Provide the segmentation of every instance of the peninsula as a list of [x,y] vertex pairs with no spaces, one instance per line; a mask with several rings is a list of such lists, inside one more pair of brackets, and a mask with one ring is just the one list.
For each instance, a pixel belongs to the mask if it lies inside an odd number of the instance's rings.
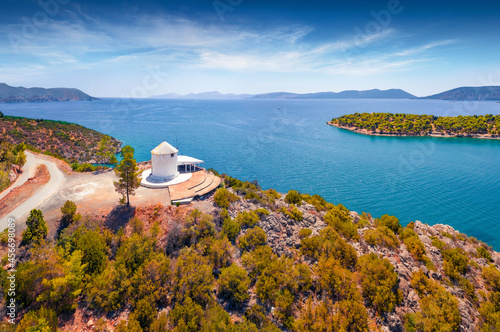
[[31,150],[55,156],[61,159],[65,159],[69,162],[88,163],[86,162],[95,163],[102,158],[98,154],[99,144],[104,138],[108,147],[115,153],[120,152],[121,142],[116,139],[103,134],[94,130],[70,122],[27,118],[12,116],[7,116],[0,112],[0,142],[6,142],[13,145],[18,145],[23,143]]
[[67,101],[89,101],[98,100],[98,98],[92,97],[78,89],[70,88],[52,88],[48,89],[37,87],[33,88],[17,87],[10,86],[4,83],[0,83],[0,103],[11,103],[34,102],[44,102]]
[[455,117],[446,116],[422,115],[398,113],[355,113],[335,118],[326,124],[336,127],[365,135],[386,136],[420,136],[443,137],[461,137],[491,139],[500,139],[500,116],[488,115],[457,116]]

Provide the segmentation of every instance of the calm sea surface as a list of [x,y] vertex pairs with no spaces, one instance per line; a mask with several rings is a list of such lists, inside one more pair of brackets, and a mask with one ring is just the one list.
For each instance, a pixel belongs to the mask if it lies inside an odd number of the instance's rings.
[[92,102],[1,104],[0,109],[4,114],[74,122],[110,135],[134,147],[138,161],[150,160],[150,151],[164,139],[180,149],[180,153],[204,160],[206,166],[244,180],[257,180],[264,189],[272,187],[282,192],[295,189],[305,193],[318,194],[335,203],[341,203],[350,209],[358,212],[367,211],[377,218],[385,213],[396,215],[404,225],[416,219],[428,224],[445,223],[500,250],[500,140],[489,140],[446,138],[401,138],[364,136],[328,126],[324,123],[334,117],[355,112],[395,112],[444,115],[500,114],[500,102],[456,102],[421,100],[245,100],[227,101],[147,100],[129,101],[122,99],[105,99]]

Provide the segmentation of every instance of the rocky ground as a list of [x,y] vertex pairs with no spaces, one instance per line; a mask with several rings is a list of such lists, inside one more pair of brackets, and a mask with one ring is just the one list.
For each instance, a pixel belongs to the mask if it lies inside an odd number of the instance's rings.
[[[475,286],[476,294],[487,291],[481,276],[481,269],[491,264],[485,258],[477,257],[477,248],[484,244],[459,232],[448,225],[438,224],[432,226],[416,221],[414,229],[425,246],[426,253],[437,269],[431,272],[424,264],[413,257],[402,242],[397,248],[393,250],[368,244],[362,236],[364,232],[375,227],[375,219],[371,218],[369,225],[357,230],[360,235],[360,241],[348,241],[356,250],[358,257],[371,252],[389,260],[392,264],[399,277],[399,288],[403,293],[403,302],[398,305],[393,312],[383,317],[377,317],[375,311],[367,306],[370,318],[374,319],[383,331],[403,331],[405,313],[414,313],[420,310],[419,297],[410,284],[413,272],[421,269],[431,279],[437,281],[458,299],[461,318],[460,331],[477,331],[478,308],[479,304],[468,299],[463,289],[453,285],[445,275],[443,265],[443,258],[440,249],[432,245],[432,237],[436,238],[443,242],[450,248],[462,248],[470,257],[470,263],[465,278]],[[304,217],[302,221],[293,220],[278,212],[272,212],[256,224],[267,233],[267,243],[277,255],[284,255],[292,257],[300,245],[299,231],[304,228],[312,229],[312,235],[316,235],[327,226],[323,218],[326,212],[317,212],[314,206],[309,204],[303,204],[297,208],[302,212]],[[235,217],[239,212],[253,210],[262,207],[258,204],[254,204],[245,200],[241,200],[232,204],[229,210],[231,217]],[[497,270],[500,266],[500,253],[489,250]],[[289,207],[283,197],[276,201],[278,209],[282,206]],[[356,223],[361,219],[357,212],[350,211],[351,218]]]
[[[350,218],[358,227],[359,240],[351,240],[347,241],[356,251],[358,257],[370,253],[374,253],[390,261],[399,278],[398,288],[403,293],[402,300],[392,312],[383,315],[377,314],[372,306],[365,302],[369,317],[369,331],[404,331],[404,318],[406,314],[420,312],[421,299],[411,284],[412,274],[416,271],[422,270],[427,277],[435,281],[456,297],[461,320],[459,331],[477,331],[480,318],[479,307],[488,292],[482,276],[482,268],[492,264],[498,269],[500,265],[500,254],[474,238],[470,238],[449,226],[439,224],[432,226],[416,221],[413,229],[425,247],[426,255],[436,268],[430,269],[421,261],[417,260],[402,241],[393,249],[367,243],[364,237],[366,232],[376,227],[377,220],[368,215],[361,215],[351,210]],[[314,206],[303,201],[297,208],[303,215],[302,220],[298,221],[290,218],[279,210],[283,207],[288,209],[292,206],[286,202],[283,194],[270,206],[255,199],[245,199],[230,188],[228,190],[241,198],[231,203],[227,210],[230,216],[234,219],[242,212],[266,208],[270,214],[262,215],[256,226],[262,228],[267,236],[267,243],[276,255],[294,258],[295,263],[305,263],[315,272],[316,261],[301,254],[301,239],[298,234],[303,228],[312,230],[311,236],[317,235],[328,225],[325,221],[325,211],[318,212]],[[189,206],[175,206],[158,203],[150,204],[138,201],[132,209],[116,208],[108,214],[90,213],[78,203],[78,211],[99,221],[101,227],[109,229],[114,232],[123,227],[126,234],[132,234],[134,226],[129,222],[135,218],[144,221],[144,230],[148,232],[154,223],[159,224],[162,230],[158,245],[162,248],[168,248],[171,235],[194,209],[213,216],[216,224],[220,227],[222,209],[215,203],[213,195],[209,195],[205,200],[195,201]],[[132,309],[129,304],[120,310],[106,313],[90,309],[82,302],[71,317],[60,317],[60,331],[97,331],[101,325],[113,332],[121,318],[127,320]],[[469,265],[464,276],[475,288],[477,299],[472,300],[458,284],[451,281],[444,271],[444,262],[441,250],[434,245],[439,240],[449,248],[462,248],[469,256]],[[253,285],[248,303],[242,308],[236,309],[229,307],[224,299],[217,298],[217,302],[229,312],[233,321],[242,321],[245,310],[259,301]],[[241,266],[242,251],[238,247],[238,238],[232,252],[232,261]],[[492,258],[491,262],[477,254],[479,247],[485,248]],[[267,317],[275,322],[272,307]],[[300,299],[295,311],[304,305],[304,299]],[[172,308],[168,306],[160,310],[168,313]],[[250,229],[243,229],[239,237],[246,233]],[[87,203],[88,196],[81,200]]]

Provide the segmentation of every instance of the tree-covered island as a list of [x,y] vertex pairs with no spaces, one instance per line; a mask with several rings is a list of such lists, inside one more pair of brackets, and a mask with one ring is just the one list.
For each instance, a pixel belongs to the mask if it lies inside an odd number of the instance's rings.
[[467,137],[476,138],[499,139],[500,125],[500,116],[491,114],[483,115],[459,116],[454,117],[448,116],[422,115],[399,113],[355,113],[334,118],[327,124],[340,128],[367,135],[394,136],[423,136],[446,137]]

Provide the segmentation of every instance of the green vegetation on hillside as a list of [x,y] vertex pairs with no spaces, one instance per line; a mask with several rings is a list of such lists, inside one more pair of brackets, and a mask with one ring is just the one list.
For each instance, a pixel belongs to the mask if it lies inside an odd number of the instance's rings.
[[[42,152],[66,160],[70,163],[78,162],[83,163],[93,160],[96,162],[108,162],[112,156],[111,152],[116,153],[119,151],[121,143],[115,139],[91,129],[75,124],[63,121],[57,121],[8,116],[4,116],[0,118],[0,134],[1,140],[14,144],[19,144],[24,143],[28,148],[38,152]],[[104,146],[99,144],[104,140]]]
[[425,136],[432,132],[450,135],[462,135],[485,134],[498,135],[500,132],[500,116],[490,115],[492,114],[484,115],[460,116],[453,117],[447,116],[419,115],[399,113],[355,113],[332,119],[332,124],[340,126],[365,130],[372,133],[410,135],[416,135]]
[[14,165],[18,168],[22,167],[26,161],[26,156],[24,152],[26,146],[23,144],[14,145],[3,139],[1,139],[0,142],[0,192],[10,186],[10,173]]
[[[432,239],[433,250],[427,249],[429,239],[424,240],[414,222],[403,228],[396,217],[387,215],[374,219],[366,214],[358,217],[341,204],[327,203],[323,198],[294,192],[282,195],[270,189],[264,191],[256,183],[246,182],[223,176],[225,187],[217,189],[215,210],[208,214],[186,206],[154,207],[154,217],[137,211],[124,228],[114,232],[104,226],[105,221],[79,215],[74,202],[67,201],[61,209],[62,230],[52,242],[45,240],[47,229],[40,211],[32,210],[16,276],[17,287],[16,300],[21,313],[20,331],[49,330],[56,327],[58,318],[71,321],[76,313],[93,311],[95,328],[101,318],[126,317],[115,321],[116,331],[128,332],[185,331],[379,331],[381,322],[404,325],[406,331],[456,331],[462,322],[460,304],[474,303],[478,318],[474,323],[480,331],[497,331],[500,317],[500,272],[495,265],[473,266],[474,260],[481,262],[498,258],[490,249],[461,235],[444,233]],[[280,225],[286,241],[294,239],[284,254],[279,253],[276,243]],[[442,263],[433,269],[441,275],[438,279],[423,267],[433,264],[427,256],[442,258]],[[467,251],[450,246],[453,237],[474,245]],[[1,269],[0,276],[3,291],[8,288],[7,272]],[[295,226],[293,237],[283,229]],[[406,248],[411,255],[399,256]],[[320,220],[305,225],[312,217]],[[295,218],[298,211],[304,218]],[[4,292],[5,301],[10,297]]]

